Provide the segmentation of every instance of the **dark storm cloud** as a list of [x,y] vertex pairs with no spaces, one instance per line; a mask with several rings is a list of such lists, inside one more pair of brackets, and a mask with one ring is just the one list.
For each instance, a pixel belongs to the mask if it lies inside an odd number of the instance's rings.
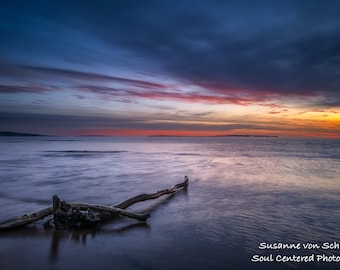
[[[150,74],[158,72],[188,83],[201,86],[213,93],[224,94],[232,90],[254,95],[270,96],[301,95],[305,96],[320,95],[332,100],[332,104],[338,104],[340,100],[340,2],[335,0],[325,1],[319,0],[283,1],[211,1],[205,0],[167,1],[64,1],[34,1],[35,5],[27,1],[12,1],[7,4],[8,10],[19,9],[22,14],[29,14],[31,19],[47,21],[53,26],[67,27],[86,34],[102,41],[113,51],[124,51],[126,56],[133,58],[144,66],[144,71]],[[52,73],[86,78],[85,74],[58,69],[36,68],[36,70]],[[94,79],[111,79],[104,75],[96,75]],[[5,39],[14,39],[7,31]],[[113,60],[107,59],[105,63],[116,64]],[[89,40],[79,40],[79,44],[89,42]],[[66,51],[63,57],[72,57]],[[21,37],[14,37],[17,42],[21,41]],[[47,44],[41,44],[42,49]]]
[[49,86],[35,85],[0,85],[0,94],[4,94],[23,93],[40,93],[44,92],[53,91],[57,90],[59,88]]
[[302,94],[322,91],[337,98],[340,84],[339,68],[340,60],[340,3],[336,1],[317,1],[146,1],[105,1],[98,4],[94,12],[93,5],[74,2],[72,8],[77,10],[75,17],[65,21],[71,22],[73,26],[85,29],[115,47],[121,47],[140,57],[147,61],[156,62],[171,75],[222,93],[225,88],[248,89],[255,91],[269,91],[279,94]]

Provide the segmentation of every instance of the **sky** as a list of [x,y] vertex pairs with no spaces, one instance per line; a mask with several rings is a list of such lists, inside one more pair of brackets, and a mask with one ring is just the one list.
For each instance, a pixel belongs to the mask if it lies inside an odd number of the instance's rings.
[[1,0],[0,8],[0,130],[51,135],[95,135],[128,136],[163,135],[207,136],[240,134],[340,138],[340,1],[330,0],[225,1],[219,0],[111,0],[81,1],[69,0],[31,1]]

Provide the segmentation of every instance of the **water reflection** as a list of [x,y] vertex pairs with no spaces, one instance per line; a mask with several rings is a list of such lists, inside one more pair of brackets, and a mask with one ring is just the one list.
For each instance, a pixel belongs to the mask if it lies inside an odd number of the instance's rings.
[[116,228],[104,229],[92,229],[72,230],[68,231],[64,230],[47,230],[48,237],[51,237],[50,246],[50,255],[49,257],[52,264],[56,262],[58,259],[61,247],[61,242],[71,240],[77,244],[80,243],[85,245],[88,237],[94,238],[95,236],[99,234],[103,235],[108,234],[112,236],[115,234],[119,234],[128,232],[132,230],[143,229],[148,229],[150,228],[148,224],[144,222],[137,223],[133,223],[124,225]]

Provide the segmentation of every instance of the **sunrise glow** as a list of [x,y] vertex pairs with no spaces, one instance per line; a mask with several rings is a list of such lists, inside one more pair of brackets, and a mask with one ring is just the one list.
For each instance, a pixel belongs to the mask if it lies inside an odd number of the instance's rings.
[[340,138],[340,80],[338,62],[340,21],[338,13],[320,4],[306,8],[302,5],[283,1],[270,5],[245,6],[236,4],[203,2],[187,1],[181,4],[160,1],[156,1],[149,5],[107,2],[93,6],[86,3],[75,3],[65,10],[59,1],[46,2],[38,6],[20,5],[8,1],[2,4],[0,33],[2,38],[1,46],[0,107],[1,130],[56,135],[147,136],[151,135],[198,136],[248,135],[303,136]]

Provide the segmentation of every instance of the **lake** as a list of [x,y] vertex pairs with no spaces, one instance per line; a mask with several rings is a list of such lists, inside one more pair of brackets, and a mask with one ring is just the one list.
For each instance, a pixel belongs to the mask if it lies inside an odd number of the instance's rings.
[[136,212],[149,212],[152,217],[144,224],[125,218],[116,219],[97,230],[57,231],[43,228],[43,220],[17,230],[0,233],[0,269],[146,269],[340,269],[340,263],[340,215],[340,140],[330,139],[292,139],[268,137],[149,137],[142,138],[94,137],[1,137],[0,142],[0,221],[35,212],[51,204],[52,195],[57,194],[64,200],[109,205],[113,205],[138,194],[155,192],[172,186],[183,181],[186,174],[190,180],[188,189],[180,191],[174,195],[136,204],[127,209]]

